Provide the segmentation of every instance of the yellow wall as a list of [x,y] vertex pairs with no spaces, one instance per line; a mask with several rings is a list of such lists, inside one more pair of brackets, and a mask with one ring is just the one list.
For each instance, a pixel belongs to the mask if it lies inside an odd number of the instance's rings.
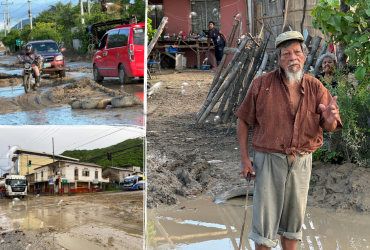
[[[25,175],[34,173],[34,169],[43,165],[49,164],[49,163],[53,162],[53,159],[51,158],[47,158],[31,155],[20,154],[19,157],[19,169],[20,175]],[[31,161],[31,167],[28,167],[28,163],[30,159]]]

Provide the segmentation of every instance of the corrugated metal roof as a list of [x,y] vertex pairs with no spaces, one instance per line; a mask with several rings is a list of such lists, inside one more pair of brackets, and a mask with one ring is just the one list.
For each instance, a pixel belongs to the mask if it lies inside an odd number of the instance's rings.
[[64,163],[69,163],[73,164],[86,166],[97,167],[101,168],[103,167],[96,164],[90,163],[80,162],[74,161],[64,160],[61,160],[57,161],[53,162],[55,163],[51,163],[35,168],[35,170],[40,168],[48,166],[54,164],[61,162]]
[[[19,149],[14,152],[14,154],[25,154],[41,156],[50,157],[51,157],[52,159],[53,155],[52,153],[48,153],[37,151],[30,150],[24,149]],[[79,159],[68,157],[61,155],[59,155],[55,154],[54,157],[56,158],[60,158],[56,160],[58,160],[62,159],[63,160],[79,161]]]

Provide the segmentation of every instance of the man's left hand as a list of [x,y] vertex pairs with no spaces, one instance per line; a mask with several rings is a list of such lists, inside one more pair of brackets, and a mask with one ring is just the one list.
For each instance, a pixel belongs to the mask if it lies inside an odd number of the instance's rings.
[[325,106],[324,104],[320,104],[319,107],[321,109],[322,113],[322,117],[324,118],[325,122],[329,124],[333,124],[339,117],[339,111],[335,105],[336,99],[337,101],[337,96],[334,96],[330,102],[329,105]]

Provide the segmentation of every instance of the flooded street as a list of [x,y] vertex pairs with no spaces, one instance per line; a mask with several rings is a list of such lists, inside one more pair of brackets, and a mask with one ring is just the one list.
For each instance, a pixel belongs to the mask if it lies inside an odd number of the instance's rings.
[[[15,125],[27,124],[34,125],[42,124],[59,125],[97,125],[106,124],[108,120],[111,124],[129,124],[142,126],[144,122],[142,105],[124,108],[112,108],[108,105],[107,109],[72,109],[68,102],[61,102],[55,101],[52,97],[53,92],[57,86],[63,88],[70,84],[76,83],[81,80],[93,78],[92,70],[92,66],[90,62],[80,61],[82,62],[67,62],[67,70],[65,78],[59,78],[49,75],[43,75],[41,79],[41,85],[37,91],[32,91],[27,94],[25,94],[21,78],[4,79],[0,87],[0,104],[2,108],[0,109],[1,119],[0,125],[10,124]],[[119,91],[130,94],[139,96],[142,101],[144,98],[144,80],[137,78],[133,79],[131,83],[123,85],[120,84],[118,78],[107,77],[100,85],[110,90]],[[0,73],[4,74],[21,75],[21,69],[13,66],[19,60],[14,56],[1,57]],[[103,99],[109,96],[93,90],[92,92],[84,98],[99,98]],[[79,97],[71,97],[71,100]]]
[[[179,198],[181,203],[171,207],[161,207],[156,209],[148,210],[148,223],[149,227],[154,228],[155,232],[151,232],[153,236],[148,238],[150,249],[179,249],[183,250],[202,249],[210,249],[214,250],[223,249],[238,249],[241,229],[244,215],[245,197],[232,199],[223,204],[214,204],[211,197],[202,197],[195,200],[187,200],[183,198]],[[327,249],[345,250],[352,249],[370,249],[370,236],[369,232],[370,216],[366,213],[348,212],[336,213],[332,210],[319,208],[307,207],[305,221],[303,227],[303,241],[298,243],[298,249],[320,250]],[[251,230],[252,209],[253,203],[252,198],[248,200],[247,219],[244,232],[243,245],[242,249],[255,249],[254,242],[248,239],[248,235]],[[282,249],[280,245],[273,249]]]
[[[70,249],[82,250],[109,249],[142,249],[143,241],[143,191],[137,191],[135,192],[127,192],[69,197],[70,196],[58,197],[53,196],[47,197],[42,196],[38,198],[34,195],[19,200],[15,200],[4,198],[0,201],[0,222],[1,226],[0,231],[0,249]],[[30,244],[29,248],[26,247]]]

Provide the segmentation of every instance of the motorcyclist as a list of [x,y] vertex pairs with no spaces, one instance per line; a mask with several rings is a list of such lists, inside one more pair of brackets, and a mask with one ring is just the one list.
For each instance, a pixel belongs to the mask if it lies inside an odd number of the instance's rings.
[[[37,54],[33,52],[32,51],[32,46],[31,44],[27,44],[25,48],[26,49],[26,53],[23,56],[21,60],[22,64],[24,61],[31,60],[33,63],[35,60],[39,63],[36,64],[40,63],[40,60]],[[35,75],[35,82],[37,87],[41,86],[40,85],[40,73],[38,65],[34,65],[33,68]],[[22,72],[22,76],[24,76],[24,69]]]

